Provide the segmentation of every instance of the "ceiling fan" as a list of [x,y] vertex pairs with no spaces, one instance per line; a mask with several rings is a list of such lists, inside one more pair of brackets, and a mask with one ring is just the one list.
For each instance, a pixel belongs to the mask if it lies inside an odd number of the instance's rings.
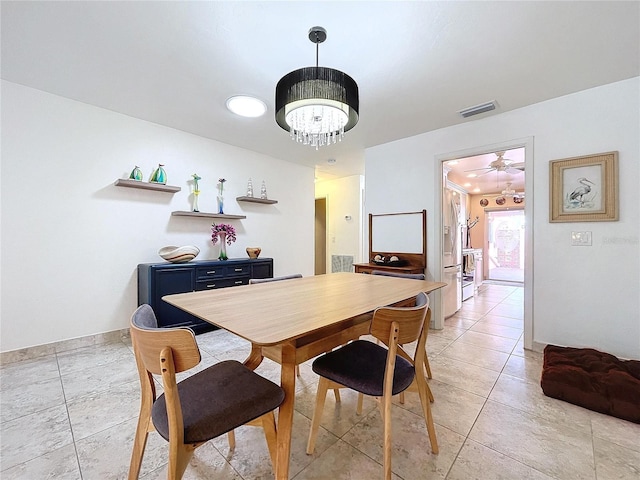
[[518,192],[511,188],[512,183],[511,182],[507,182],[506,184],[506,188],[500,193],[492,194],[486,194],[482,196],[489,197],[511,197],[516,198],[516,197],[520,198],[525,196],[525,192]]
[[512,160],[503,158],[505,154],[505,151],[495,152],[497,159],[489,163],[489,166],[477,169],[467,170],[465,172],[485,171],[477,175],[481,176],[494,171],[498,172],[503,171],[510,174],[516,174],[524,172],[525,167],[524,162],[515,163]]

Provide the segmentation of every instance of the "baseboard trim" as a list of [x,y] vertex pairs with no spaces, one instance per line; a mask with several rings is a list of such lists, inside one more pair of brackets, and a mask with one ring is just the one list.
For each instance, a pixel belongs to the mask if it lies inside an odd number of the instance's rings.
[[97,345],[119,341],[129,337],[129,328],[107,332],[81,337],[40,345],[25,348],[6,352],[0,352],[0,365],[4,365],[17,362],[34,359],[45,356],[72,350],[93,345]]

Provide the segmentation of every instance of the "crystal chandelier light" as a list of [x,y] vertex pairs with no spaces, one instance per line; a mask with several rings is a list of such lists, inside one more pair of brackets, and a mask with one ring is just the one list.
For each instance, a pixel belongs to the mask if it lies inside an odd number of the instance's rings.
[[297,142],[317,148],[341,141],[347,131],[354,127],[358,121],[359,100],[357,83],[348,75],[335,69],[318,66],[318,45],[326,40],[326,30],[321,27],[312,27],[309,32],[309,40],[316,45],[316,66],[298,69],[284,76],[276,85],[276,121],[284,130],[289,131],[292,139]]

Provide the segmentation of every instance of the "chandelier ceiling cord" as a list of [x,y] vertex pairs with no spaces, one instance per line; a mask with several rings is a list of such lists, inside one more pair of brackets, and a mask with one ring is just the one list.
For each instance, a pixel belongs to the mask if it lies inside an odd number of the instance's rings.
[[276,121],[281,128],[290,132],[290,137],[297,142],[317,148],[341,141],[345,133],[355,126],[358,121],[359,101],[357,84],[350,76],[338,70],[319,66],[319,44],[325,41],[327,37],[326,30],[321,27],[312,27],[309,32],[309,40],[316,45],[316,66],[303,68],[290,72],[281,79],[276,86]]

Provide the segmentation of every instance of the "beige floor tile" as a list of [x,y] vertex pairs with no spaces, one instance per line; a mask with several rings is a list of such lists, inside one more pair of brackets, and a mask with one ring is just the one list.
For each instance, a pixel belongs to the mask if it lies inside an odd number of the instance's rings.
[[513,354],[509,357],[502,373],[523,379],[535,384],[539,385],[541,377],[543,362],[543,355],[536,352],[531,352],[531,354],[527,356],[520,356]]
[[512,458],[550,476],[564,480],[595,480],[595,470],[591,435],[562,425],[558,425],[555,421],[542,418],[508,406],[488,401],[479,416],[469,436],[470,439]]
[[511,458],[473,441],[467,439],[446,480],[540,480],[553,480],[553,478]]
[[[431,406],[434,422],[451,430],[461,435],[467,436],[478,416],[485,402],[486,398],[432,379],[428,382],[434,396],[434,401]],[[401,408],[406,409],[419,416],[423,416],[421,404],[418,393],[408,391],[405,395],[405,404],[400,404],[397,396],[393,399],[394,404]]]
[[60,377],[57,360],[55,355],[48,355],[36,359],[17,362],[4,365],[0,367],[0,375],[2,380],[0,383],[0,392],[8,388],[10,389],[20,385],[31,384],[40,381]]
[[476,322],[476,320],[471,320],[453,315],[445,320],[445,328],[455,328],[460,329],[467,330],[473,326]]
[[[196,450],[181,480],[243,480],[241,475],[227,462],[222,454],[215,449],[210,441]],[[140,480],[167,480],[167,464],[163,466],[145,475],[140,477]]]
[[66,375],[90,368],[114,363],[115,362],[128,360],[131,356],[131,350],[121,342],[95,345],[94,345],[64,352],[57,354],[58,363],[61,375]]
[[444,383],[475,394],[487,398],[499,376],[499,372],[480,367],[442,356],[438,356],[430,360],[432,370],[434,378]]
[[457,339],[456,342],[468,343],[482,347],[499,351],[506,353],[511,353],[518,340],[477,332],[469,330]]
[[[366,396],[364,398],[362,415],[357,415],[356,410],[358,393],[349,389],[340,389],[340,396],[341,401],[337,403],[333,391],[327,392],[325,403],[320,424],[320,426],[337,437],[341,437],[355,425],[363,420],[365,416],[377,407],[376,401],[370,397]],[[295,409],[311,421],[314,410],[316,398],[316,387],[303,392],[299,391],[296,397]]]
[[633,423],[625,420],[595,412],[589,412],[591,417],[591,424],[594,437],[600,438],[635,451],[640,453],[640,424]]
[[21,464],[3,471],[0,476],[4,480],[25,480],[42,479],[71,480],[82,480],[77,459],[75,445],[69,444],[61,448],[49,452],[43,455]]
[[491,310],[491,314],[495,315],[520,319],[524,319],[524,311],[522,306],[516,305],[500,304]]
[[[594,447],[596,466],[597,480],[615,480],[636,479],[640,478],[640,452],[632,450],[596,437],[594,439]],[[640,437],[635,439],[640,441]]]
[[[431,447],[423,417],[392,405],[392,471],[401,477],[407,479],[427,478],[432,479],[444,479],[464,442],[464,437],[444,427],[436,425],[436,431],[439,448],[439,454],[431,454]],[[379,463],[383,462],[383,430],[382,421],[378,411],[374,411],[345,435],[342,439]]]
[[514,328],[507,326],[496,324],[488,323],[482,320],[474,325],[469,331],[474,331],[517,340],[519,339],[523,332],[523,328]]
[[76,441],[117,425],[130,419],[138,417],[140,405],[140,389],[139,380],[117,386],[108,391],[85,396],[69,402],[68,407],[69,417],[74,436]]
[[[79,462],[83,480],[126,479],[128,473],[137,421],[137,417],[76,441]],[[143,457],[141,468],[141,477],[152,471],[156,470],[168,462],[168,443],[155,432],[150,432]]]
[[73,444],[73,439],[65,405],[60,405],[2,423],[2,442],[0,442],[0,465],[3,470],[39,457],[56,449]]
[[49,408],[66,404],[60,379],[59,377],[46,379],[32,383],[20,385],[9,389],[6,385],[0,393],[0,421],[5,422]]
[[518,409],[552,422],[561,427],[573,428],[580,431],[585,435],[591,435],[591,418],[590,411],[567,402],[545,396],[539,384],[532,383],[526,380],[506,375],[501,375],[488,398],[492,401]]
[[516,318],[507,317],[493,314],[491,311],[490,313],[484,316],[481,320],[482,323],[501,325],[521,330],[523,330],[524,323],[522,319]]
[[111,364],[102,365],[85,369],[80,372],[76,372],[61,376],[62,380],[65,396],[68,401],[87,395],[93,394],[109,390],[111,388],[121,384],[139,381],[135,359],[132,354],[130,357]]
[[[347,443],[340,440],[324,452],[322,456],[316,459],[307,467],[301,472],[295,476],[295,480],[340,480],[373,479],[382,478],[383,469],[382,465],[376,462],[369,457]],[[393,473],[392,480],[403,480]]]
[[493,350],[486,349],[473,344],[454,342],[440,353],[441,356],[459,360],[471,364],[499,372],[502,370],[509,357],[509,354]]

